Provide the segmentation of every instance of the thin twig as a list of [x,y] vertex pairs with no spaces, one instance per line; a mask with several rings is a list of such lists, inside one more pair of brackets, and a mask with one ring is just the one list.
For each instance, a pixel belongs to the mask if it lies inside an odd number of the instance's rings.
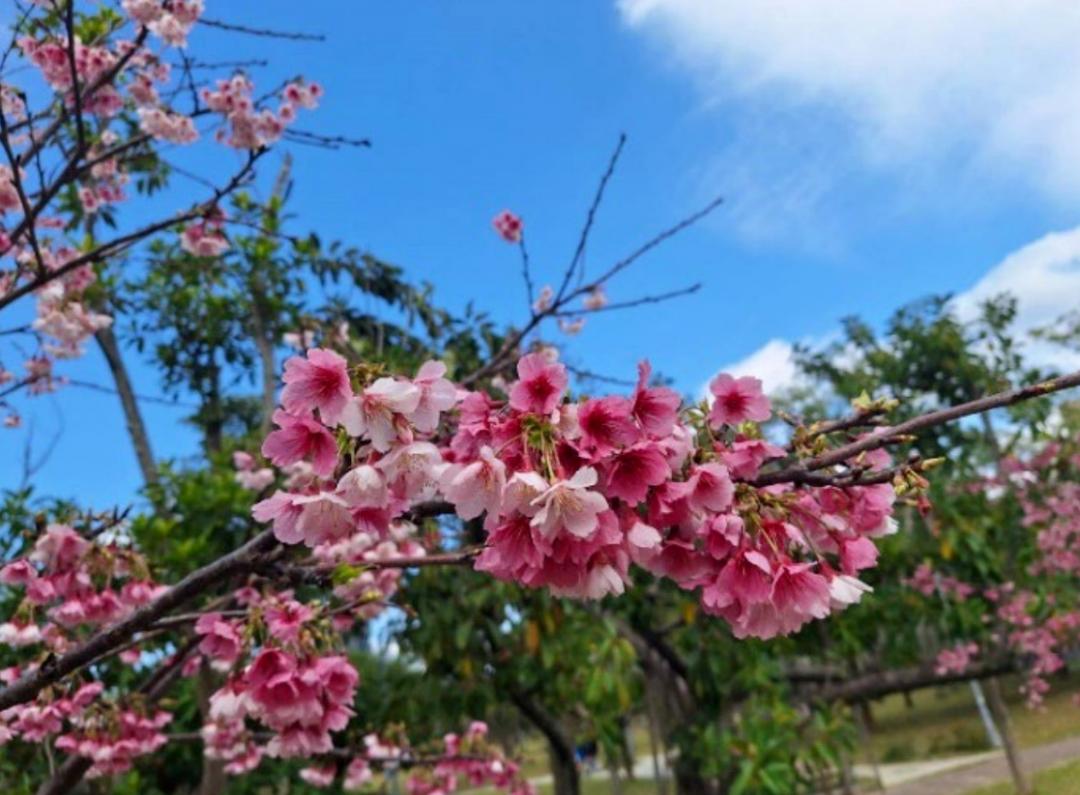
[[324,42],[327,38],[322,34],[314,34],[258,28],[201,17],[197,23],[205,26],[253,36],[300,41]]
[[580,264],[579,277],[579,285],[584,277],[584,254],[595,219],[596,214],[602,202],[606,187],[613,175],[627,139],[626,133],[621,133],[614,151],[611,156],[607,167],[599,183],[591,205],[588,210],[585,223],[582,230],[573,256],[564,276],[563,282],[557,295],[559,299],[564,297],[574,272]]

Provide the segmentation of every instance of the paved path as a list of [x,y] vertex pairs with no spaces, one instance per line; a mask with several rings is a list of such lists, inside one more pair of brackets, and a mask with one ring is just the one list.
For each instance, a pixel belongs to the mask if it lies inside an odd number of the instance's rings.
[[[887,795],[962,795],[970,790],[1008,780],[1010,776],[1006,762],[1001,751],[964,757],[963,765],[937,774],[931,772],[926,776],[887,787]],[[1080,757],[1080,737],[1074,737],[1021,751],[1023,767],[1029,776],[1036,772]],[[888,764],[885,769],[897,767]]]
[[[1010,779],[1008,768],[1001,750],[937,759],[879,765],[878,770],[887,795],[963,795],[970,790]],[[1080,735],[1022,751],[1024,768],[1030,777],[1036,772],[1080,757]],[[635,778],[653,780],[652,757],[644,756],[637,759],[635,765]],[[857,777],[871,780],[875,777],[871,767],[864,765],[856,765],[855,772]],[[583,772],[583,777],[605,779],[609,774],[607,770],[602,768],[589,772]],[[550,774],[529,778],[533,785],[548,784],[552,781]],[[668,776],[666,767],[661,760],[661,775]]]

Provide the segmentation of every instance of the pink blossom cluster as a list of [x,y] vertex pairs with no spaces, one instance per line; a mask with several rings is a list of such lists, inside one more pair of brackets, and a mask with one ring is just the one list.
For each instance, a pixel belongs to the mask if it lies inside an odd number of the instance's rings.
[[[305,757],[328,752],[333,748],[331,733],[345,729],[353,713],[351,706],[359,676],[345,657],[338,655],[301,655],[282,647],[264,647],[241,672],[232,677],[211,698],[210,722],[202,729],[208,755],[234,763],[232,772],[245,772],[257,764],[264,754],[273,757]],[[271,730],[274,734],[265,745],[256,745],[244,722],[249,718]]]
[[136,24],[146,27],[167,45],[181,48],[186,46],[188,34],[203,12],[204,6],[202,0],[169,0],[163,3],[159,0],[122,0],[122,8]]
[[470,788],[491,787],[507,791],[511,795],[533,795],[535,788],[520,776],[520,767],[514,762],[503,757],[487,742],[488,726],[484,721],[472,721],[462,735],[448,734],[444,737],[444,753],[446,758],[435,766],[429,777],[413,776],[406,781],[406,791],[411,795],[442,795],[456,791],[458,779],[464,779]]
[[112,545],[106,546],[88,541],[68,525],[51,524],[40,537],[29,554],[0,568],[0,584],[25,589],[25,596],[13,619],[6,622],[0,635],[8,637],[21,646],[43,643],[53,652],[60,653],[68,648],[78,627],[108,625],[124,617],[137,608],[147,604],[163,592],[163,587],[154,583],[145,575],[146,567],[140,556],[128,549]]
[[79,199],[83,209],[88,214],[95,213],[104,206],[117,204],[127,199],[125,190],[129,177],[116,157],[106,157],[107,148],[117,143],[117,135],[107,129],[101,136],[100,142],[91,148],[89,157],[95,161],[79,188]]
[[141,107],[137,111],[141,130],[156,139],[175,144],[189,144],[195,142],[199,137],[193,121],[190,117],[164,108],[156,107]]
[[257,467],[255,458],[249,453],[242,451],[234,452],[232,457],[234,468],[236,469],[235,480],[244,488],[257,493],[262,491],[274,482],[275,476],[273,469],[266,467]]
[[973,586],[954,577],[935,571],[931,564],[924,562],[919,565],[911,576],[905,580],[905,584],[925,596],[932,596],[937,593],[944,597],[952,599],[963,602],[977,590]]
[[284,132],[287,126],[294,122],[300,108],[311,109],[316,107],[322,95],[322,87],[316,83],[292,82],[284,89],[281,103],[277,111],[257,108],[252,96],[253,84],[244,74],[238,74],[227,80],[219,80],[215,89],[203,89],[199,97],[212,111],[222,114],[227,121],[228,129],[219,131],[217,139],[230,146],[241,149],[258,149],[277,141]]
[[[0,746],[15,738],[32,743],[41,742],[60,733],[68,720],[74,720],[97,699],[103,689],[102,683],[94,682],[77,687],[71,695],[57,698],[44,697],[33,702],[17,705],[0,712]],[[6,684],[19,676],[19,669],[5,669],[0,676]]]
[[[23,36],[18,39],[17,43],[24,56],[37,68],[50,87],[57,91],[69,91],[72,86],[72,71],[68,53],[68,42],[66,38],[47,38],[39,41],[30,36]],[[117,58],[108,48],[101,46],[87,46],[76,38],[74,44],[74,56],[75,72],[81,85],[95,81],[115,66]]]
[[93,763],[87,773],[88,779],[129,771],[137,757],[152,754],[167,743],[168,739],[161,730],[172,721],[173,714],[160,709],[146,715],[134,709],[88,711],[72,719],[75,728],[56,739],[55,747],[66,753],[87,758]]
[[[341,788],[347,792],[357,792],[372,784],[375,777],[372,765],[408,768],[403,790],[409,795],[446,795],[460,790],[462,780],[471,788],[489,787],[507,792],[511,795],[534,795],[535,789],[520,777],[520,767],[487,741],[488,726],[483,721],[472,721],[464,734],[447,734],[443,741],[443,754],[436,756],[417,755],[404,737],[392,742],[373,734],[364,736],[364,755],[353,758],[345,769]],[[298,776],[312,787],[325,788],[332,786],[337,777],[338,769],[334,763],[320,763],[303,768]]]
[[973,642],[958,644],[951,648],[940,651],[935,661],[935,672],[939,675],[943,676],[949,673],[962,674],[967,668],[979,651],[979,645]]
[[308,460],[316,477],[303,491],[279,491],[253,508],[256,519],[272,522],[280,541],[315,546],[343,543],[354,536],[387,538],[392,524],[419,502],[442,496],[463,520],[482,520],[488,540],[475,566],[496,576],[570,597],[595,599],[625,591],[632,564],[700,593],[705,610],[728,620],[737,636],[767,637],[796,630],[807,622],[858,600],[868,588],[856,575],[877,562],[873,538],[895,530],[891,515],[894,494],[890,484],[838,487],[752,486],[762,465],[787,453],[759,437],[756,424],[769,418],[770,408],[757,379],[720,376],[712,382],[713,405],[680,413],[680,397],[668,388],[649,386],[650,369],[644,364],[632,395],[568,400],[566,369],[544,352],[524,355],[504,397],[456,388],[446,379],[443,364],[425,363],[415,378],[363,377],[331,350],[315,349],[286,361],[281,407],[262,453],[280,467]]
[[219,257],[229,249],[229,243],[223,233],[224,215],[218,211],[209,214],[199,221],[188,223],[180,235],[181,247],[192,256],[201,257]]
[[[37,292],[36,316],[32,324],[34,329],[54,341],[45,345],[46,352],[58,358],[74,358],[82,355],[84,342],[99,330],[108,327],[113,323],[111,316],[89,310],[83,300],[84,291],[97,279],[94,270],[88,265],[70,271],[62,277],[52,280]],[[61,249],[55,262],[57,266],[76,254],[73,250]]]
[[523,232],[523,223],[520,217],[508,210],[502,210],[492,221],[493,227],[502,239],[509,243],[516,243],[520,242]]
[[[248,609],[245,615],[228,617],[216,612],[201,615],[194,627],[200,638],[199,651],[216,669],[230,673],[226,683],[211,697],[209,721],[202,729],[207,755],[227,761],[229,771],[238,774],[254,768],[265,754],[274,757],[312,756],[332,749],[331,733],[344,729],[353,713],[351,708],[359,676],[346,657],[329,651],[337,642],[323,619],[333,614],[324,607],[299,603],[289,591],[262,595],[248,587],[237,593],[237,600]],[[247,722],[254,722],[274,732],[268,742],[257,744]]]

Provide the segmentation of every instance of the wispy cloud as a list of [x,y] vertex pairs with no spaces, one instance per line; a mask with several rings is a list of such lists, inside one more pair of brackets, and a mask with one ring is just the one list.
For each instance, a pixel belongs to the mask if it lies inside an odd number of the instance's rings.
[[[728,111],[737,103],[732,136],[718,147],[716,168],[730,171],[739,187],[747,187],[742,230],[752,236],[766,232],[770,216],[783,220],[786,203],[795,206],[794,222],[844,198],[855,172],[885,175],[903,188],[891,198],[894,202],[941,201],[941,194],[963,192],[968,205],[987,200],[987,182],[1067,204],[1080,198],[1080,8],[1073,0],[1033,0],[1021,3],[978,3],[967,0],[883,0],[867,3],[833,0],[617,0],[625,24],[658,43],[663,56],[696,77],[705,100]],[[791,219],[779,228],[791,235]]]

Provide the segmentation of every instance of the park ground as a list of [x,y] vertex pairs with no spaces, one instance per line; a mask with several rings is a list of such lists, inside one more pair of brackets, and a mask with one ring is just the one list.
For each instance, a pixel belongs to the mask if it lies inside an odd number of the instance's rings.
[[[856,758],[863,792],[879,791],[868,773],[876,763],[882,771],[918,771],[924,761],[926,775],[896,786],[897,795],[937,791],[928,789],[936,778],[947,788],[952,781],[997,777],[1003,765],[998,754],[992,754],[969,684],[919,690],[907,698],[899,694],[876,702],[871,707],[872,722],[868,743],[861,743]],[[1028,709],[1019,690],[1019,680],[1010,678],[1003,681],[1018,745],[1032,754],[1034,795],[1080,795],[1080,705],[1080,672],[1057,680],[1042,709]],[[583,777],[582,795],[655,795],[660,791],[653,776],[648,737],[643,720],[632,723],[631,738],[636,760],[636,780],[612,782],[601,764],[595,774]],[[528,738],[517,751],[527,777],[536,783],[539,795],[551,795],[545,746],[538,738]],[[1013,788],[1006,779],[988,786],[959,790],[942,790],[950,795],[1011,795]],[[957,770],[982,771],[984,776],[958,775]],[[476,791],[474,795],[486,795],[486,791]],[[1074,737],[1076,742],[1059,742]]]

